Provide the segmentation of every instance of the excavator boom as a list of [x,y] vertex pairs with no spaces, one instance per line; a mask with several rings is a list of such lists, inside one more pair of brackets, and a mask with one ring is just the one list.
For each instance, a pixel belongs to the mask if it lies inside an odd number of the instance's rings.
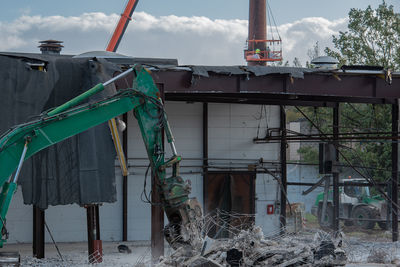
[[[0,199],[0,225],[3,235],[0,245],[7,239],[6,222],[6,216],[11,199],[16,189],[18,176],[23,161],[40,151],[50,146],[129,111],[133,110],[138,121],[151,166],[161,193],[162,204],[171,224],[165,231],[167,240],[176,248],[183,244],[197,247],[201,245],[201,238],[200,234],[202,211],[200,206],[196,199],[189,199],[190,187],[179,175],[179,165],[180,157],[176,153],[173,138],[162,103],[159,92],[147,70],[140,66],[136,66],[118,77],[121,77],[129,72],[134,72],[133,88],[120,91],[115,95],[103,100],[78,106],[76,105],[102,89],[111,82],[97,85],[83,94],[52,110],[41,115],[38,120],[15,126],[0,137],[0,184],[2,188]],[[163,129],[165,130],[167,138],[173,148],[174,154],[170,160],[164,161],[164,148],[162,142]],[[166,178],[166,168],[172,166],[172,177]],[[15,170],[15,177],[10,177]]]

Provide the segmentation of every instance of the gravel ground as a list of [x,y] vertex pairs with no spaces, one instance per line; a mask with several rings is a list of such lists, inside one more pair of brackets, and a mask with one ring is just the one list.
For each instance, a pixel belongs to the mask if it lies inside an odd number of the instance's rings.
[[[37,259],[32,256],[32,244],[9,244],[1,251],[19,251],[21,256],[21,266],[36,266],[40,267],[61,266],[94,266],[88,263],[87,243],[58,243],[58,246],[64,260],[61,260],[53,244],[46,244],[45,253],[45,259]],[[130,266],[149,266],[151,251],[148,242],[103,242],[103,263],[97,264],[95,266],[111,266],[115,267]],[[129,254],[123,253],[119,253],[117,247],[121,244],[126,244],[133,252]]]
[[[87,247],[87,243],[82,242],[80,243],[59,243],[58,245],[64,261],[61,260],[53,244],[46,244],[46,258],[41,260],[32,257],[32,244],[8,244],[0,251],[19,251],[21,256],[21,266],[28,266],[48,267],[59,266],[93,266],[88,263]],[[345,242],[347,247],[346,250],[349,262],[346,266],[352,267],[359,266],[368,266],[372,267],[385,266],[397,266],[393,264],[390,264],[393,260],[400,259],[400,242],[387,242],[366,240],[362,238],[346,237]],[[116,267],[125,266],[134,266],[141,267],[150,266],[150,261],[151,251],[149,246],[149,242],[103,242],[103,263],[97,264],[95,266],[110,266]],[[117,247],[121,244],[126,244],[133,252],[129,254],[119,253]],[[312,239],[312,235],[304,235],[304,242]],[[387,264],[380,264],[368,263],[371,259],[375,259],[375,261]],[[167,255],[172,252],[167,247],[164,252]]]

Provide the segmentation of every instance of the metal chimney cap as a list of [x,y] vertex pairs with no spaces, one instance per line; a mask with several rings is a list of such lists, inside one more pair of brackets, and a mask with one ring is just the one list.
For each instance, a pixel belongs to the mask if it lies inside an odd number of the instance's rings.
[[53,55],[59,55],[61,51],[64,46],[60,44],[64,42],[61,41],[53,40],[52,40],[51,39],[49,40],[39,41],[40,45],[37,47],[39,47],[42,54]]
[[50,43],[48,44],[53,43],[59,43],[59,44],[63,43],[63,41],[53,40],[55,39],[51,39],[47,40],[39,41],[39,43]]
[[329,69],[333,69],[337,68],[337,64],[340,62],[337,59],[329,56],[320,56],[316,58],[314,58],[311,62],[311,64],[315,65],[318,68]]

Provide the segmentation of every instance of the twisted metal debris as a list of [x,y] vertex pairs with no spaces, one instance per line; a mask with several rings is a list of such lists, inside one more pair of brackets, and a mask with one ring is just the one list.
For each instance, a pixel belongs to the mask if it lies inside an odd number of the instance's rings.
[[187,247],[182,247],[173,252],[169,257],[161,257],[159,262],[156,266],[160,267],[179,266],[195,267],[200,266],[275,266],[279,267],[292,266],[341,266],[346,264],[347,260],[346,254],[343,248],[344,245],[342,233],[330,234],[321,231],[315,234],[313,242],[307,242],[296,236],[287,234],[271,233],[266,237],[262,231],[261,227],[254,225],[254,217],[251,215],[245,215],[218,211],[205,217],[203,230],[204,236],[202,250],[191,250]]

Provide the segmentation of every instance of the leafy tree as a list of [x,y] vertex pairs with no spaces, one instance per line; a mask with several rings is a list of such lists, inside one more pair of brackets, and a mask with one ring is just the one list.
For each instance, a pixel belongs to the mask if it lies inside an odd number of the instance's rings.
[[395,13],[392,5],[388,6],[384,0],[375,11],[369,5],[366,10],[356,9],[354,8],[349,11],[349,18],[348,31],[344,32],[339,32],[339,36],[333,36],[333,44],[338,51],[331,50],[329,47],[324,50],[329,55],[335,57],[343,64],[378,65],[387,68],[396,69],[400,69],[400,14]]
[[[394,13],[393,6],[389,6],[383,1],[375,11],[369,5],[365,10],[351,9],[349,15],[348,31],[340,32],[338,36],[333,36],[333,43],[336,50],[325,48],[326,54],[337,58],[341,64],[356,65],[377,65],[396,70],[400,69],[400,14]],[[341,143],[343,156],[340,161],[346,164],[348,159],[353,165],[367,167],[358,170],[368,177],[372,177],[379,181],[385,181],[391,177],[391,143],[386,141],[373,142],[366,140],[364,141]],[[344,103],[341,107],[340,133],[371,132],[391,132],[391,105],[354,104]],[[325,133],[332,133],[332,121],[331,108],[301,108]],[[310,147],[299,150],[305,161],[315,161],[316,152],[315,148]],[[311,56],[318,55],[318,43],[309,51]]]

